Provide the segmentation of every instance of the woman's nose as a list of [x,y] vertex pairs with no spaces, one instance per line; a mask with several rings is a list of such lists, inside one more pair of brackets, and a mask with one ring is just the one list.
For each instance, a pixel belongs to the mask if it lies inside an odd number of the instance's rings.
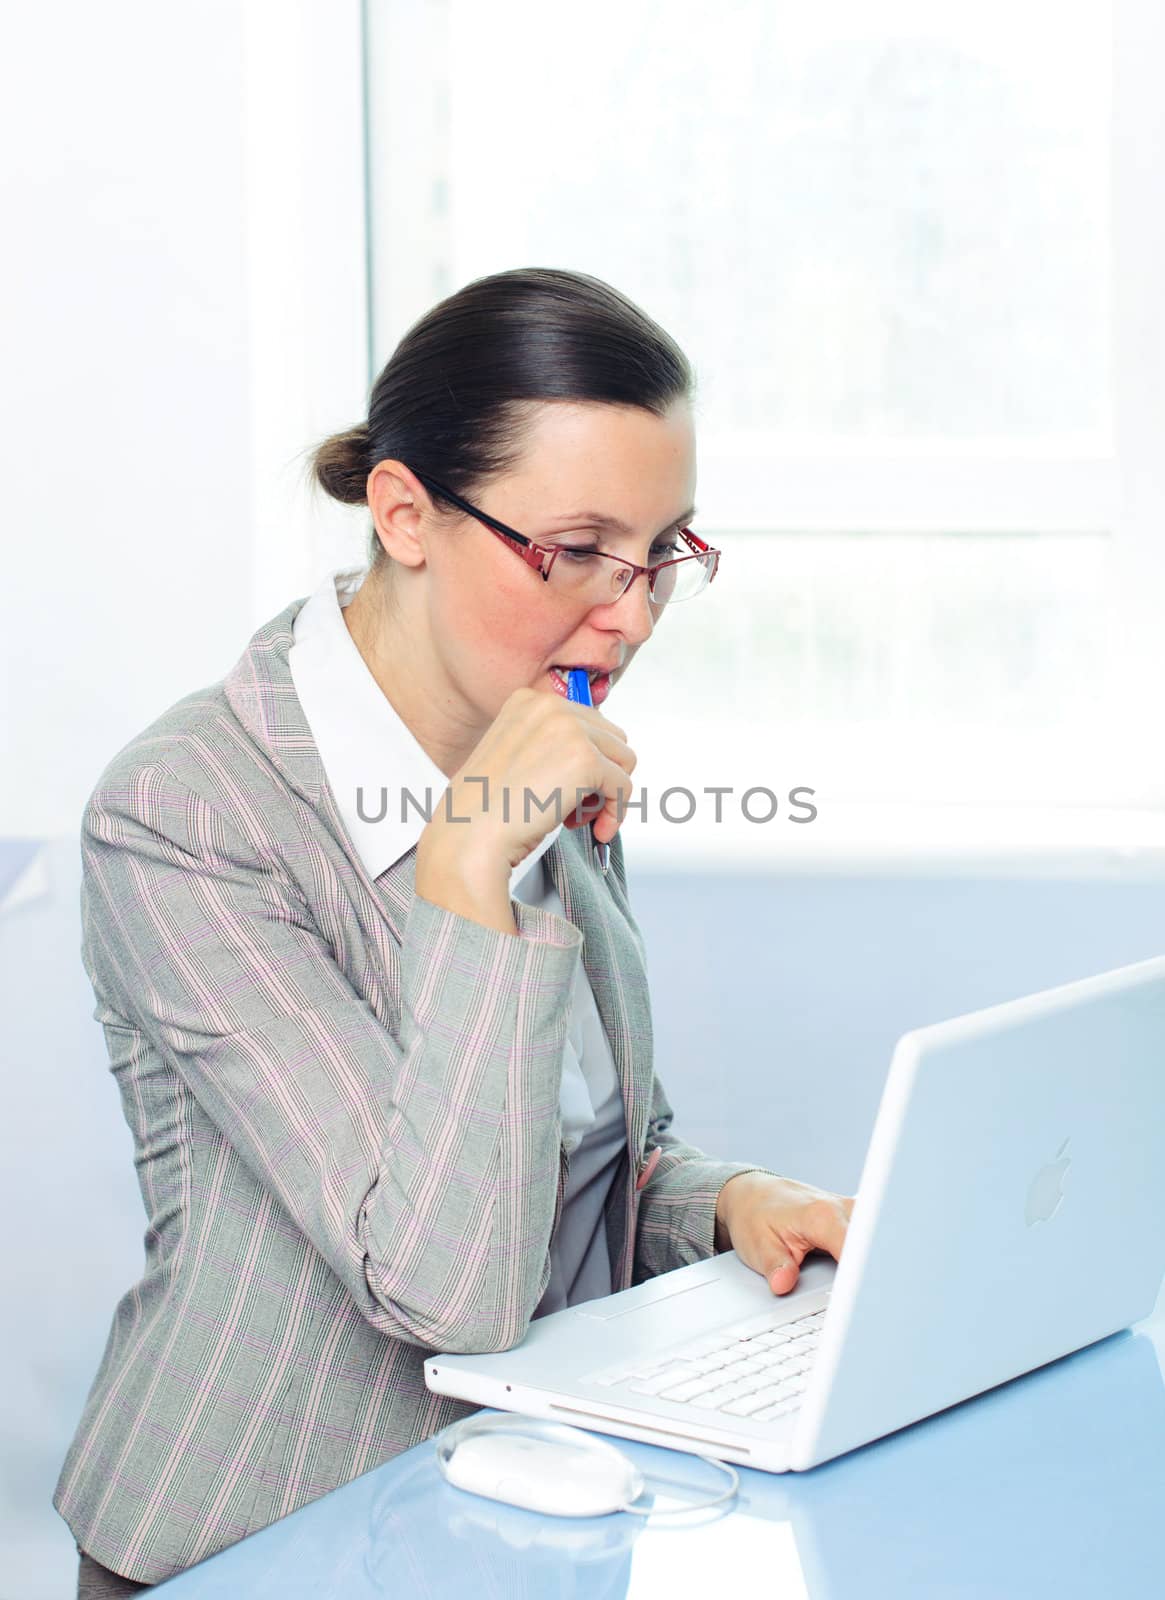
[[638,574],[619,597],[603,608],[613,615],[607,626],[616,628],[631,645],[638,646],[651,636],[659,611],[651,605],[647,578],[646,574]]

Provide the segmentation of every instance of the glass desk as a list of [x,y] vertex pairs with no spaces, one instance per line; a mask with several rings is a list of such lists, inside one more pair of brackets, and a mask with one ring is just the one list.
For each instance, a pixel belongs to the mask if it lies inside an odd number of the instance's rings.
[[[1160,1305],[1150,1321],[813,1471],[777,1476],[742,1469],[740,1496],[729,1510],[655,1519],[618,1515],[582,1521],[550,1518],[472,1496],[445,1484],[428,1441],[166,1583],[166,1600],[371,1600],[375,1597],[557,1597],[663,1598],[744,1594],[783,1600],[899,1600],[911,1596],[1029,1600],[1147,1596],[1165,1589],[1165,1321]],[[686,1483],[691,1498],[718,1478],[695,1457],[616,1439],[650,1478]]]

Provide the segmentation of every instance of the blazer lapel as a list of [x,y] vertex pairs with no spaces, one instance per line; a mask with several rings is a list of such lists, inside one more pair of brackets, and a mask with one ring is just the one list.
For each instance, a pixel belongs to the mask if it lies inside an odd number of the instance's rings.
[[236,717],[292,789],[316,810],[341,847],[351,868],[392,933],[399,943],[413,895],[415,860],[411,850],[376,881],[369,876],[347,831],[329,786],[318,748],[295,688],[287,655],[294,643],[293,622],[307,597],[296,600],[255,633],[241,657],[224,681],[224,693]]
[[617,902],[617,885],[592,865],[590,828],[563,830],[545,856],[549,874],[563,902],[566,916],[583,934],[583,962],[607,1036],[621,1086],[633,1168],[644,1143],[653,1081],[653,1049],[646,969],[625,914]]
[[292,680],[288,654],[294,642],[293,625],[307,598],[298,599],[254,634],[243,654],[224,681],[224,692],[233,712],[257,745],[261,746],[292,789],[313,806],[318,803],[325,779],[322,761]]

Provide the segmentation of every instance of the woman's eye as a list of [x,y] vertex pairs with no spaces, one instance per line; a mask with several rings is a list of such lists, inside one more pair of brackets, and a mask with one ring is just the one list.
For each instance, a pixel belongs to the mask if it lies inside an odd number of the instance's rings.
[[[649,552],[649,562],[654,565],[684,553],[683,547],[674,539],[653,542]],[[603,554],[595,547],[580,547],[558,546],[559,554],[573,564],[583,564]]]

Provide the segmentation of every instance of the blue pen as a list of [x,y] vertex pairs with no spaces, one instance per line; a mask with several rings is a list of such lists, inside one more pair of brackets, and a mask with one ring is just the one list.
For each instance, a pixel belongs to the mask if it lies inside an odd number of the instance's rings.
[[[587,670],[576,668],[568,672],[568,699],[572,702],[589,707],[593,705]],[[593,838],[595,857],[598,865],[604,874],[608,873],[609,863],[609,845]]]

